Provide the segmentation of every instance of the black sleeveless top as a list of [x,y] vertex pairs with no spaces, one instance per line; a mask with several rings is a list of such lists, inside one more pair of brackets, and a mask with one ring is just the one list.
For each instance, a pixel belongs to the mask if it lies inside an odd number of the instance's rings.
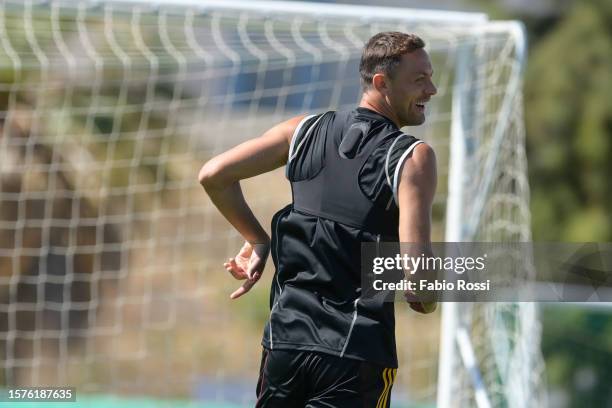
[[351,111],[328,112],[304,118],[293,135],[286,172],[292,188],[292,203],[275,214],[272,223],[272,256],[276,269],[270,296],[271,313],[261,344],[268,349],[291,349],[315,351],[377,363],[389,367],[397,367],[395,336],[394,305],[379,298],[361,298],[361,242],[397,241],[399,212],[396,201],[400,169],[419,140],[401,132],[391,120],[371,110],[359,107]]

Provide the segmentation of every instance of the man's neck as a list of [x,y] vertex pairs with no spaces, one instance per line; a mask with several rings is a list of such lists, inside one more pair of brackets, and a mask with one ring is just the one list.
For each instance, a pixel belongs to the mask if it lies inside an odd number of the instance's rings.
[[399,128],[401,127],[399,120],[393,111],[386,102],[386,101],[373,98],[364,93],[359,104],[359,108],[360,107],[366,108],[376,112],[381,115],[389,119]]

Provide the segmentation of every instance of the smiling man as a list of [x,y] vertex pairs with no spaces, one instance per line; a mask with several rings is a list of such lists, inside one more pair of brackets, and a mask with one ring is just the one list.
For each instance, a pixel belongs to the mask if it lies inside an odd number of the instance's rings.
[[[219,210],[246,240],[238,255],[225,263],[225,267],[234,277],[246,281],[230,297],[234,299],[248,292],[261,276],[270,250],[276,269],[271,289],[270,316],[262,341],[263,352],[257,391],[257,407],[389,407],[391,390],[398,366],[394,330],[394,305],[379,299],[362,298],[360,264],[361,242],[398,241],[430,245],[431,208],[436,187],[436,166],[434,153],[427,144],[402,132],[400,127],[421,125],[425,120],[425,105],[436,92],[432,79],[433,69],[423,41],[416,35],[385,31],[374,36],[365,44],[359,68],[363,92],[360,104],[356,109],[295,117],[274,127],[258,138],[246,142],[210,160],[200,171],[199,180]],[[274,169],[286,164],[286,175],[292,187],[292,202],[273,217],[271,239],[251,211],[242,194],[239,181]],[[417,302],[409,304],[417,312],[431,312],[436,306]]]

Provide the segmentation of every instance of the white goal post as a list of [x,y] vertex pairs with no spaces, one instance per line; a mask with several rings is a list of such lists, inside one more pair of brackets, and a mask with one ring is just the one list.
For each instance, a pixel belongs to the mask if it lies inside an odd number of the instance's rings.
[[[171,407],[196,400],[208,407],[253,405],[262,327],[267,315],[272,261],[257,288],[237,302],[228,301],[235,282],[225,275],[221,264],[241,246],[240,237],[220,216],[197,183],[197,170],[207,159],[295,115],[356,106],[360,95],[358,64],[364,42],[376,32],[392,30],[413,32],[424,38],[433,63],[438,94],[430,101],[425,126],[404,129],[434,146],[439,164],[439,186],[433,211],[435,241],[530,241],[531,235],[521,86],[526,53],[524,32],[521,23],[490,21],[485,14],[411,9],[279,1],[146,0],[6,0],[0,2],[0,342],[1,386],[72,385],[81,398],[115,398],[113,405],[121,406],[119,395],[154,399]],[[538,312],[535,303],[445,303],[440,311],[423,317],[396,304],[399,370],[392,394],[395,407],[518,407],[546,405]],[[291,200],[281,169],[242,183],[255,214],[268,224],[272,214]]]

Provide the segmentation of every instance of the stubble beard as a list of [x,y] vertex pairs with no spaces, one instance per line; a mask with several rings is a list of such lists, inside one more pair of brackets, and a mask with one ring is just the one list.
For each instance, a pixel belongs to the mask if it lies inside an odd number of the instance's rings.
[[417,126],[422,125],[425,121],[425,115],[424,113],[422,114],[408,114],[406,118],[402,121],[403,123],[404,124],[400,127],[407,126]]

